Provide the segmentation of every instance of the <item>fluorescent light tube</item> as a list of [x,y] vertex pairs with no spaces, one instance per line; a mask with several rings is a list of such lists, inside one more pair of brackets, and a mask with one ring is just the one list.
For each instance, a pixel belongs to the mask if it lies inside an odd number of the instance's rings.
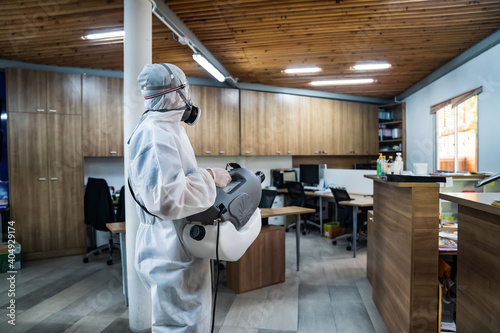
[[391,67],[391,64],[387,63],[377,63],[373,64],[359,64],[351,67],[351,69],[360,70],[371,70],[386,69]]
[[193,59],[199,64],[213,76],[220,82],[224,82],[225,78],[223,74],[215,68],[212,64],[208,62],[208,60],[201,55],[197,53],[193,54]]
[[82,36],[82,39],[87,39],[91,40],[98,39],[115,39],[122,38],[124,35],[124,31],[112,31],[114,32],[110,32],[100,33],[90,34],[86,36]]
[[313,81],[309,83],[314,86],[333,85],[349,85],[362,84],[366,84],[375,82],[375,80],[370,78],[367,78],[363,79],[343,79],[333,80]]
[[289,68],[282,71],[283,72],[290,74],[303,73],[312,73],[321,71],[321,68],[317,67],[311,67],[307,68]]

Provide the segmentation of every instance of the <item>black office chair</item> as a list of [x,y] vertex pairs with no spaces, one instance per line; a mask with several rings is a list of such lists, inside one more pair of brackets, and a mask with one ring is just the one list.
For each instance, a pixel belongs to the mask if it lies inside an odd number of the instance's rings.
[[[315,209],[318,211],[315,200],[307,200],[302,183],[298,182],[286,182],[289,198],[289,205],[292,206],[306,207]],[[314,218],[314,214],[304,214],[300,216],[304,219],[304,228],[302,232],[304,236],[307,232],[307,225],[311,225],[316,227],[321,231],[321,225],[312,221]],[[300,221],[298,221],[290,225],[284,230],[288,231],[292,227],[297,227],[297,223],[300,228]]]
[[[277,190],[262,189],[262,194],[260,202],[258,207],[261,208],[271,208],[273,204],[275,198],[277,194]],[[262,218],[262,226],[268,225],[268,218]]]
[[[349,195],[347,191],[343,189],[330,188],[335,200],[336,216],[336,221],[340,221],[340,227],[345,228],[352,226],[353,222],[353,215],[351,206],[339,205],[338,202],[347,201],[352,200]],[[361,233],[354,231],[337,237],[332,240],[332,245],[337,245],[337,241],[343,239],[347,238],[350,243],[346,248],[347,252],[348,251],[352,250],[352,238],[355,232],[357,239],[362,238],[366,240],[366,234]],[[358,222],[362,220],[362,223],[358,223],[358,229],[364,229],[364,223],[366,220],[366,214],[362,213],[358,213]]]
[[[85,224],[87,224],[87,246],[89,251],[83,259],[84,264],[89,261],[89,257],[93,254],[97,255],[99,251],[107,249],[109,252],[109,258],[107,261],[108,266],[112,264],[113,247],[120,249],[119,244],[114,244],[111,231],[106,227],[106,223],[116,222],[116,219],[113,204],[108,185],[104,179],[94,178],[88,178],[88,180],[84,196],[84,208]],[[96,245],[96,230],[109,232],[109,243],[98,247]]]
[[119,193],[119,197],[117,206],[116,215],[116,221],[119,222],[125,222],[125,186],[122,186]]

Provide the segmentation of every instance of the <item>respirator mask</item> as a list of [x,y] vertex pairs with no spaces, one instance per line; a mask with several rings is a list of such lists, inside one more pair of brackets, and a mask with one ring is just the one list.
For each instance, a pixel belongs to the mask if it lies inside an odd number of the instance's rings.
[[[185,104],[184,113],[181,119],[183,121],[190,126],[194,125],[201,115],[201,109],[198,107],[193,105],[192,100],[186,97],[182,90],[188,86],[187,82],[183,82],[179,76],[175,76],[170,67],[166,64],[163,63],[155,65],[161,65],[167,70],[170,80],[166,81],[164,78],[163,74],[159,74],[155,77],[155,73],[148,74],[156,84],[149,85],[145,82],[141,82],[144,98],[148,100],[154,99],[170,93],[177,93]],[[166,109],[162,109],[152,108],[147,110],[160,111],[179,110],[183,106],[177,105],[172,105],[172,108]],[[185,78],[183,72],[181,76]],[[159,82],[163,81],[163,85]],[[172,102],[174,99],[171,99]],[[175,104],[177,103],[171,102]]]

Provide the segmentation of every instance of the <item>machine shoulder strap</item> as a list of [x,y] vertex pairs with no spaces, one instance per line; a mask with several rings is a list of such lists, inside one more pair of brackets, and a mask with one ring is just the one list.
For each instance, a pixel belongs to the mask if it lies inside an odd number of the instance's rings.
[[133,190],[132,189],[130,181],[130,178],[128,178],[128,186],[133,199],[141,208],[144,212],[154,217],[160,218],[158,216],[153,214],[148,211],[146,207],[139,202],[136,198]]

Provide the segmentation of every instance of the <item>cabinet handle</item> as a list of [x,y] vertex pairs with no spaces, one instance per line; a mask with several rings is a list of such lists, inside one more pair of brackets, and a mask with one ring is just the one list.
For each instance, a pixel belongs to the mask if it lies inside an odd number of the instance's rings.
[[245,151],[245,154],[250,154],[250,151]]
[[374,222],[374,218],[372,217],[371,217],[368,219],[372,222]]
[[47,179],[45,178],[38,178],[39,181],[44,181]]
[[42,109],[36,109],[37,112],[43,112],[46,110]]
[[117,152],[115,151],[110,151],[110,154],[117,154]]
[[225,151],[219,151],[219,154],[225,154]]
[[288,151],[287,154],[292,154],[292,151]]
[[276,151],[276,154],[279,154],[277,155],[281,154],[281,151]]
[[212,152],[208,150],[207,151],[206,149],[205,154],[211,154]]
[[59,179],[57,178],[50,178],[51,181],[55,181]]
[[49,109],[49,112],[51,112],[55,113],[56,111],[56,109]]
[[325,151],[323,151],[323,154],[329,154]]
[[319,151],[314,151],[314,154],[319,154]]

